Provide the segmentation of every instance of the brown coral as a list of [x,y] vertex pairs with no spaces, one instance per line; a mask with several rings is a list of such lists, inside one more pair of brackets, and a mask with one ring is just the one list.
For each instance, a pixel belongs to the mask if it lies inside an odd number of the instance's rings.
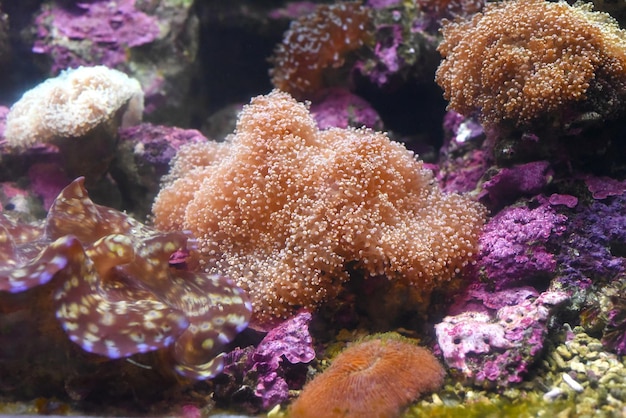
[[347,264],[370,275],[383,275],[418,287],[423,293],[425,303],[433,288],[450,279],[472,258],[484,214],[479,206],[464,196],[443,194],[435,185],[431,174],[403,145],[389,140],[386,135],[365,129],[332,129],[320,131],[305,105],[297,102],[286,93],[274,91],[268,95],[256,97],[241,113],[235,134],[223,144],[192,145],[178,154],[168,185],[162,189],[153,207],[156,227],[189,230],[198,238],[203,265],[209,272],[220,272],[232,278],[251,295],[257,325],[290,316],[300,307],[314,308],[339,292],[342,283],[348,280]]
[[289,30],[285,33],[283,41],[277,46],[272,59],[274,66],[270,73],[274,86],[299,98],[303,97],[308,93],[314,92],[327,85],[324,77],[328,75],[331,69],[337,69],[343,66],[347,55],[363,46],[371,36],[371,17],[368,9],[356,2],[342,2],[332,5],[321,5],[312,13],[292,22]]
[[427,349],[417,346],[408,340],[385,336],[356,344],[348,348],[337,356],[330,367],[305,386],[300,396],[290,408],[290,416],[295,418],[320,417],[390,417],[399,416],[403,408],[423,394],[439,389],[443,382],[445,371],[437,359]]
[[553,3],[542,0],[513,0],[487,6],[482,14],[477,14],[470,20],[458,20],[445,24],[443,30],[444,39],[439,48],[444,58],[437,72],[436,81],[444,90],[444,96],[450,102],[449,107],[465,115],[479,111],[483,122],[496,123],[504,119],[523,125],[543,117],[556,118],[567,111],[582,112],[594,111],[604,116],[612,114],[622,105],[626,89],[626,34],[609,15],[592,11],[589,4],[571,6],[564,2]]

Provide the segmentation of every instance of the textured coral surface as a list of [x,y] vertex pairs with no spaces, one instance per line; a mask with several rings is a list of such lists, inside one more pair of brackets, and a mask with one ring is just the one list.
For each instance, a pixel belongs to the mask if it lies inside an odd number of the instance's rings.
[[307,385],[298,399],[290,409],[290,415],[295,418],[316,417],[388,417],[397,416],[409,402],[426,393],[436,390],[442,385],[445,371],[439,362],[427,349],[417,346],[412,341],[383,336],[351,345],[334,359],[331,366]]
[[325,86],[327,81],[324,77],[326,71],[342,67],[345,61],[346,55],[360,48],[370,37],[369,31],[371,23],[369,10],[356,2],[341,2],[334,5],[319,5],[315,11],[293,22],[289,30],[285,33],[283,41],[278,45],[272,59],[274,66],[271,72],[273,86],[299,97],[314,92]]
[[482,222],[482,211],[476,203],[459,195],[444,195],[433,182],[432,174],[403,145],[391,141],[383,134],[367,130],[341,129],[319,130],[306,107],[285,93],[276,91],[256,98],[241,113],[235,134],[224,143],[196,146],[178,157],[170,183],[161,192],[154,205],[155,223],[161,229],[189,229],[198,239],[203,267],[210,272],[220,272],[232,278],[250,294],[258,324],[289,316],[301,306],[314,309],[322,302],[338,294],[341,283],[349,280],[348,265],[369,275],[381,275],[413,285],[422,291],[425,305],[431,290],[452,278],[472,258]]
[[437,72],[436,81],[443,89],[450,108],[466,115],[478,110],[484,122],[497,123],[504,119],[524,123],[568,109],[575,103],[587,100],[594,102],[594,112],[605,106],[604,113],[611,113],[623,100],[626,90],[626,34],[608,15],[592,11],[589,5],[570,6],[564,2],[548,2],[541,0],[517,0],[487,5],[486,9],[472,18],[447,23],[443,30],[444,40],[438,48],[444,58]]

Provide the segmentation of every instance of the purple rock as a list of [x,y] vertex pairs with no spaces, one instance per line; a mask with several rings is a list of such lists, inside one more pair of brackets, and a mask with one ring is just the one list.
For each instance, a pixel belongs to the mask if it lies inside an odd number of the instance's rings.
[[431,82],[433,73],[439,63],[439,56],[436,50],[438,42],[437,37],[438,25],[429,17],[424,14],[420,8],[406,2],[388,1],[377,1],[369,3],[373,10],[374,38],[373,48],[370,53],[362,56],[355,64],[354,69],[375,86],[389,90],[394,90],[402,87],[405,82],[426,81]]
[[505,209],[492,218],[485,227],[479,241],[479,253],[475,267],[480,277],[484,278],[498,290],[520,285],[530,281],[546,277],[555,270],[556,262],[554,255],[548,250],[547,245],[550,238],[560,236],[565,230],[566,216],[556,213],[550,206],[543,205],[533,209],[522,207],[510,207]]
[[143,216],[149,213],[152,200],[159,190],[161,177],[169,171],[169,164],[182,144],[194,142],[203,142],[208,140],[198,130],[186,129],[145,123],[136,126],[120,129],[119,134],[120,139],[117,147],[116,158],[111,169],[111,173],[118,185],[126,203],[125,206],[139,216]]
[[292,318],[287,320],[273,329],[267,334],[256,348],[251,347],[236,350],[226,356],[224,374],[231,377],[240,387],[250,385],[254,387],[253,395],[261,404],[262,409],[267,410],[289,399],[289,390],[302,388],[306,377],[306,364],[315,359],[315,352],[312,345],[312,339],[308,330],[308,325],[311,319],[311,313],[303,311]]
[[399,6],[401,4],[401,0],[369,0],[365,3],[370,7],[371,7],[375,9],[379,9],[393,7]]
[[397,73],[405,65],[404,61],[398,53],[398,49],[403,41],[402,28],[400,25],[385,25],[378,28],[379,33],[385,32],[387,35],[385,40],[376,43],[373,51],[377,61],[377,65],[372,67],[370,71],[363,71],[374,84],[380,87],[384,86],[389,82],[393,75]]
[[569,296],[563,292],[546,292],[539,295],[535,292],[527,288],[518,293],[515,289],[492,293],[489,300],[505,300],[510,304],[505,304],[498,309],[489,309],[485,306],[482,311],[468,311],[452,316],[445,317],[435,328],[438,344],[448,367],[472,383],[484,387],[506,387],[514,383],[520,382],[543,348],[543,344],[548,330],[548,321],[551,316],[553,307],[566,301]]
[[482,185],[482,191],[479,196],[481,201],[490,208],[499,208],[511,203],[520,197],[536,195],[541,192],[546,185],[551,181],[553,175],[550,165],[547,161],[537,161],[519,165],[509,168],[503,168],[496,174]]
[[[117,1],[97,0],[89,2],[75,2],[73,6],[63,7],[53,4],[43,9],[42,13],[36,18],[37,32],[37,39],[33,47],[33,52],[50,55],[53,59],[52,73],[57,73],[65,68],[78,66],[96,62],[114,68],[127,61],[127,49],[151,42],[160,34],[157,20],[136,9],[134,0],[123,0]],[[88,56],[82,56],[73,51],[70,42],[85,41],[89,52]]]
[[586,176],[584,180],[594,199],[601,200],[611,196],[620,196],[626,192],[626,180],[620,181],[616,179],[605,177]]
[[272,19],[283,19],[294,20],[300,17],[312,13],[316,9],[317,5],[316,3],[308,1],[294,1],[286,4],[281,8],[272,10],[268,13],[268,17]]
[[44,209],[47,211],[61,191],[72,181],[59,164],[51,163],[35,163],[28,169],[28,176],[30,180],[30,187],[35,194],[42,199]]
[[578,198],[574,196],[570,195],[562,194],[551,194],[548,199],[549,204],[553,206],[563,205],[569,208],[575,208],[578,203]]
[[555,258],[558,266],[556,280],[563,289],[581,294],[580,298],[585,299],[584,295],[590,288],[591,282],[602,282],[620,277],[626,273],[626,258],[623,250],[626,246],[626,214],[623,210],[626,206],[626,194],[605,200],[595,201],[587,207],[577,206],[576,210],[570,217],[565,234],[559,239],[560,251]]
[[251,369],[259,371],[259,380],[255,391],[256,395],[262,399],[264,408],[268,409],[288,399],[289,386],[285,378],[284,372],[281,368],[284,357],[290,364],[307,363],[315,358],[315,352],[312,346],[312,339],[307,329],[312,315],[308,312],[300,312],[299,314],[283,323],[270,331],[261,342],[250,358],[252,365]]
[[370,106],[368,102],[358,96],[339,88],[331,88],[323,91],[315,96],[311,105],[311,112],[321,130],[333,127],[345,128],[349,127],[366,127],[378,130],[382,130],[382,122],[377,112]]
[[444,120],[444,143],[440,151],[440,169],[437,173],[437,178],[442,188],[447,192],[463,193],[473,191],[491,164],[491,155],[484,145],[485,139],[485,134],[482,126],[474,118],[467,118],[453,111],[447,111]]

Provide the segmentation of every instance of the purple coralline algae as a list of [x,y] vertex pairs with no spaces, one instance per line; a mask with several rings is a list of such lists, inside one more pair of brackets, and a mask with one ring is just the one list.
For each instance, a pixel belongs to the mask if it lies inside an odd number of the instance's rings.
[[567,194],[562,194],[552,193],[548,198],[548,203],[552,206],[557,206],[562,205],[567,207],[571,209],[577,206],[579,199],[575,196]]
[[365,3],[370,7],[377,9],[400,6],[399,5],[401,4],[401,0],[369,0]]
[[363,126],[378,130],[382,130],[382,122],[377,112],[373,109],[369,103],[360,97],[346,90],[338,88],[332,88],[323,91],[313,99],[310,110],[320,129],[326,129],[332,127],[344,128],[351,127],[355,127],[359,128]]
[[550,164],[546,161],[535,161],[510,167],[502,168],[488,180],[482,184],[482,190],[479,195],[480,201],[490,208],[499,208],[512,203],[517,199],[521,197],[527,197],[535,195],[541,192],[547,184],[551,181],[553,174]]
[[478,289],[468,292],[464,299],[468,306],[481,307],[477,310],[462,309],[462,313],[444,318],[435,328],[438,345],[449,368],[475,385],[486,387],[506,387],[521,381],[543,348],[548,329],[548,324],[554,306],[564,303],[568,297],[566,293],[557,291],[548,291],[540,294],[532,288],[526,287],[491,293]]
[[[302,311],[271,330],[267,334],[256,348],[250,347],[233,351],[226,356],[226,365],[223,373],[239,385],[243,382],[253,386],[253,395],[260,401],[262,409],[267,410],[289,399],[289,390],[303,387],[305,373],[291,373],[291,371],[310,362],[316,357],[308,327],[311,317],[310,312]],[[256,409],[253,405],[249,405],[252,409]]]
[[566,215],[557,214],[549,205],[543,205],[532,209],[525,207],[508,207],[500,212],[488,222],[484,229],[479,242],[479,252],[475,268],[480,278],[491,284],[496,290],[500,290],[543,279],[549,280],[549,275],[555,270],[557,262],[554,255],[547,246],[550,239],[561,235],[565,232]]
[[605,200],[595,201],[587,207],[577,208],[570,216],[566,231],[560,241],[561,245],[560,251],[555,257],[558,266],[556,272],[555,282],[564,289],[579,294],[581,298],[585,298],[584,293],[589,290],[591,283],[603,284],[611,282],[626,274],[626,260],[624,256],[626,245],[626,194]]
[[29,167],[28,172],[28,176],[30,183],[30,187],[35,194],[42,200],[44,209],[48,211],[56,198],[63,189],[71,180],[67,175],[60,165],[51,162],[45,163],[36,163]]
[[485,142],[485,132],[480,123],[474,118],[467,118],[454,111],[448,111],[444,118],[444,142],[440,151],[440,162],[437,179],[441,187],[447,192],[457,192],[461,193],[474,191],[491,163],[490,153],[482,147]]
[[268,12],[268,17],[272,19],[286,19],[293,20],[313,12],[318,4],[310,1],[294,1],[286,3],[283,8],[274,9]]
[[186,129],[144,123],[140,125],[119,129],[119,140],[116,151],[116,158],[113,162],[111,169],[111,174],[119,186],[126,207],[131,208],[136,215],[143,216],[149,213],[152,201],[159,191],[161,178],[169,171],[169,164],[181,145],[196,142],[203,142],[208,140],[199,131],[192,129]]
[[36,53],[49,55],[53,61],[52,70],[55,74],[66,68],[92,64],[96,62],[115,69],[128,61],[127,53],[129,48],[136,47],[154,41],[159,34],[159,26],[156,19],[136,9],[134,0],[121,0],[117,1],[97,0],[89,2],[76,2],[68,7],[52,4],[47,5],[36,19],[37,31],[37,40],[32,49]]
[[584,179],[586,186],[594,199],[602,200],[612,196],[620,196],[626,192],[626,180],[619,180],[607,177],[586,176]]
[[301,312],[293,318],[287,321],[270,331],[252,354],[250,360],[252,364],[251,370],[255,370],[259,373],[258,382],[255,392],[256,395],[262,398],[264,408],[268,409],[288,399],[288,391],[289,387],[281,369],[281,364],[285,358],[290,364],[308,363],[315,358],[315,352],[312,346],[312,339],[308,331],[308,325],[311,319],[311,314],[307,312]]
[[407,80],[422,80],[431,79],[440,57],[436,51],[438,25],[434,24],[415,4],[396,2],[376,2],[373,6],[374,12],[374,45],[367,58],[358,61],[355,65],[355,69],[370,81],[374,86],[398,88],[399,83],[403,83]]

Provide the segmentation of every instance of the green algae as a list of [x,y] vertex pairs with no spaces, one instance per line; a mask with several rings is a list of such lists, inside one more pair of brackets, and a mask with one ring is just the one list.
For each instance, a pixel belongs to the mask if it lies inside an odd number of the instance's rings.
[[562,418],[575,416],[575,399],[569,398],[564,400],[548,401],[538,394],[532,394],[525,398],[512,401],[498,396],[494,398],[486,398],[476,402],[452,405],[438,404],[420,405],[410,408],[404,416],[406,418],[501,418],[550,417]]

